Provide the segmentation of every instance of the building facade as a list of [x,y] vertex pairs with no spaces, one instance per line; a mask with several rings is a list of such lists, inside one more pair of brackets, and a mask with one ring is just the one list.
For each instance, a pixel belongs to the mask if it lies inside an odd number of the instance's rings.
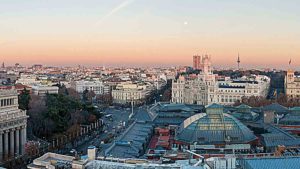
[[102,81],[96,80],[98,81],[91,81],[83,80],[79,80],[81,81],[77,81],[71,82],[71,87],[77,91],[78,93],[82,93],[86,90],[92,91],[97,95],[104,94],[108,94],[104,92],[109,92],[110,90],[105,87]]
[[32,93],[39,96],[45,96],[47,94],[58,94],[58,92],[59,88],[57,86],[53,86],[39,85],[36,85],[32,86]]
[[21,74],[20,77],[16,82],[16,84],[20,84],[30,86],[37,85],[41,83],[38,79],[37,81],[37,77],[35,75],[27,74]]
[[200,60],[201,56],[196,55],[194,56],[193,57],[193,69],[200,69]]
[[203,68],[199,75],[195,78],[191,79],[181,76],[177,79],[172,81],[172,102],[175,103],[196,104],[203,105],[207,105],[215,103],[226,105],[234,104],[237,100],[241,100],[245,95],[245,97],[256,96],[261,96],[265,97],[267,96],[270,84],[270,78],[265,76],[257,75],[235,79],[226,78],[223,80],[217,80],[216,77],[218,75],[213,74],[211,63],[211,59],[208,55],[202,58],[202,62]]
[[142,85],[130,83],[121,83],[117,85],[115,89],[112,90],[112,94],[113,102],[116,104],[129,104],[133,103],[134,105],[139,104],[144,102],[145,98],[149,95],[150,91],[147,87],[146,85]]
[[288,70],[286,75],[285,78],[285,91],[286,95],[292,98],[299,98],[300,96],[300,77],[295,76],[295,75],[293,70]]
[[18,96],[17,91],[12,89],[13,90],[0,90],[0,104],[1,102],[0,112],[0,162],[23,155],[25,153],[26,133],[27,118],[26,111],[20,110],[18,107]]

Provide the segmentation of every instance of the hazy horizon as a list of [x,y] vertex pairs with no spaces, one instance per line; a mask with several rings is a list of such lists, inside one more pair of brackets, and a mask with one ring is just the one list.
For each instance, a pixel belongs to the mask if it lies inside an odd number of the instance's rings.
[[300,1],[294,0],[287,1],[273,0],[257,1],[259,0],[247,1],[230,0],[222,1],[212,0],[208,1],[200,0],[154,0],[150,1],[144,0],[91,0],[87,1],[77,0],[54,0],[50,1],[30,0],[25,1],[15,0],[1,2],[0,11],[0,61],[4,61],[8,66],[17,62],[26,65],[38,63],[55,66],[72,65],[108,66],[112,65],[127,66],[163,66],[192,65],[192,56],[196,54],[210,54],[213,58],[213,65],[220,66],[236,67],[236,60],[239,52],[241,57],[241,66],[250,68],[254,67],[287,68],[290,57],[292,61],[292,68],[300,67],[300,13],[299,9]]

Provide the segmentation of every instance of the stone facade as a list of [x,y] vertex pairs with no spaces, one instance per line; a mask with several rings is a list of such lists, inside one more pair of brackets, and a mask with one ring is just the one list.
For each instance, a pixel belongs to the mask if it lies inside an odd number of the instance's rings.
[[122,84],[118,84],[115,89],[112,90],[112,92],[113,102],[116,104],[130,104],[132,103],[134,105],[139,104],[144,102],[146,97],[149,95],[150,91],[149,87],[147,85],[143,85],[130,83],[120,83]]
[[294,98],[300,98],[300,77],[298,77],[294,75],[294,71],[292,70],[288,70],[285,78],[285,92],[287,96]]
[[26,111],[20,110],[18,107],[18,95],[16,90],[12,89],[13,90],[0,90],[0,146],[0,162],[7,160],[14,157],[17,157],[25,153],[26,133],[27,118]]
[[71,82],[71,87],[77,91],[78,93],[82,93],[86,90],[93,91],[96,95],[107,94],[109,91],[109,89],[105,88],[105,86],[103,82],[99,80],[95,81],[79,80],[81,81],[75,81]]
[[217,75],[212,73],[211,58],[208,56],[204,56],[201,61],[201,65],[203,65],[203,68],[199,75],[195,78],[191,79],[181,76],[177,79],[172,81],[172,102],[175,103],[196,104],[201,105],[209,105],[213,103],[216,103],[224,105],[229,105],[234,104],[237,100],[241,100],[242,97],[259,96],[267,97],[270,84],[270,78],[263,76],[258,75],[258,76],[243,77],[238,79],[225,78],[225,80],[217,80]]

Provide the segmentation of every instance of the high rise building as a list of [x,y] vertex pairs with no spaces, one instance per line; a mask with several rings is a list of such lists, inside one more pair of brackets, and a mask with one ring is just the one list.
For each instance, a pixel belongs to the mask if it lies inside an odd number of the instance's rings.
[[201,56],[197,55],[196,55],[194,56],[193,57],[193,69],[198,70],[200,69]]
[[205,68],[212,68],[210,67],[211,65],[211,57],[208,55],[199,56],[201,55],[196,55],[194,56],[193,57],[193,69],[198,70],[202,70],[203,72]]
[[12,158],[17,157],[25,153],[26,133],[27,118],[26,111],[20,110],[18,107],[18,95],[16,90],[11,89],[9,90],[0,90],[0,162]]

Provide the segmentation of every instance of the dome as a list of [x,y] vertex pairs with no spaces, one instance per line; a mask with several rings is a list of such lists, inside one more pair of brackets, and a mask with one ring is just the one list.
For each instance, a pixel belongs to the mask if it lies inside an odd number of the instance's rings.
[[223,107],[214,105],[207,108],[207,113],[202,113],[194,115],[187,119],[182,123],[178,132],[176,138],[179,141],[185,142],[190,144],[196,142],[199,144],[210,144],[231,143],[239,144],[243,143],[247,143],[256,139],[256,137],[251,130],[247,128],[247,127],[234,117],[230,115],[223,112]]

